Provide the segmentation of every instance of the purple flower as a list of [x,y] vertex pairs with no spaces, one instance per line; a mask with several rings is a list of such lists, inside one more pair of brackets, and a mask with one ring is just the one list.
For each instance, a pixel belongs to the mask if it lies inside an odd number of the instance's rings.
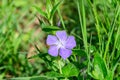
[[60,55],[63,59],[67,59],[72,53],[72,50],[70,49],[72,49],[76,46],[76,42],[74,36],[67,36],[66,32],[64,31],[57,31],[56,34],[56,36],[52,35],[48,35],[46,43],[48,43],[46,44],[50,46],[50,47],[48,51],[48,53],[52,56],[56,56]]

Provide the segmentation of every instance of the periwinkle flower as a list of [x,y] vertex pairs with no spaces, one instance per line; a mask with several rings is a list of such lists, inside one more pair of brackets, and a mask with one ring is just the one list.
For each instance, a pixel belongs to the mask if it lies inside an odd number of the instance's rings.
[[48,53],[52,56],[56,56],[60,55],[64,60],[68,58],[72,53],[72,49],[76,46],[76,42],[74,36],[67,36],[66,32],[64,31],[58,31],[57,30],[56,35],[48,35],[46,43],[48,43],[46,44],[50,46],[50,47],[48,51]]

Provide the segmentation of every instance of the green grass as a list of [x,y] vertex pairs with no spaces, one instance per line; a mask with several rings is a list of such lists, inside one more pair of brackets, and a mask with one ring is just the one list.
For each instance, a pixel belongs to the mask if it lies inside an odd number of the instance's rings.
[[[34,55],[31,53],[35,53],[35,47],[34,50],[31,52],[30,53],[31,48],[35,46],[34,45],[35,43],[43,45],[43,44],[40,43],[42,42],[38,42],[40,39],[41,41],[44,36],[44,33],[39,30],[41,34],[42,35],[37,34],[36,32],[39,27],[40,26],[36,23],[37,19],[35,16],[36,14],[36,10],[31,6],[36,5],[40,5],[42,4],[29,0],[26,1],[22,0],[21,1],[15,0],[4,0],[0,1],[0,37],[0,73],[1,77],[8,78],[20,76],[38,75],[39,74],[41,70],[35,71],[37,69],[41,67],[40,63],[41,63],[40,61],[36,61],[33,65],[29,62],[27,61],[29,61],[27,57],[29,54]],[[41,48],[41,50],[45,51],[45,48]]]
[[[119,80],[120,72],[120,1],[118,0],[62,0],[64,1],[58,0],[45,0],[47,1],[41,0],[42,1],[34,0],[1,0],[0,3],[0,59],[0,79],[6,79],[10,78],[13,80],[29,80],[34,79],[32,80],[40,79],[44,80],[49,79],[53,79],[58,80],[56,79],[81,80],[87,79],[91,80],[93,79],[104,80]],[[48,47],[45,43],[47,35],[51,34],[55,34],[56,30],[65,30],[70,35],[74,35],[77,43],[76,49],[73,49],[73,54],[67,60],[63,60],[59,57],[53,57],[47,54]],[[60,20],[61,25],[58,28],[57,24]]]

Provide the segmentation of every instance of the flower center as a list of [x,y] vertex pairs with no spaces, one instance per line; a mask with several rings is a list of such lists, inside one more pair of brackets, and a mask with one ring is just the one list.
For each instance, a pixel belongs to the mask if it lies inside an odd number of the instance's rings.
[[58,41],[57,43],[57,47],[60,48],[65,48],[65,41]]

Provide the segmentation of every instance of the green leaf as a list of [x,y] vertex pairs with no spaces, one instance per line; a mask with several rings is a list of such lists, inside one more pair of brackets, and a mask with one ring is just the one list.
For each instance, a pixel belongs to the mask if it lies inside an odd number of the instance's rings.
[[87,56],[85,51],[80,49],[74,49],[72,50],[75,55],[82,56]]
[[43,29],[42,30],[46,32],[48,32],[60,30],[60,28],[56,26],[45,26],[41,28]]
[[98,79],[102,79],[103,80],[104,78],[104,77],[98,65],[95,65],[94,67],[94,71],[92,71],[93,78]]
[[52,78],[42,77],[32,77],[34,78],[30,78],[30,80],[50,80]]
[[[48,14],[49,15],[51,11],[52,9],[52,3],[51,2],[53,1],[49,0],[46,0],[46,10]],[[50,17],[51,16],[49,16],[49,17]]]
[[39,13],[41,15],[46,18],[47,18],[47,13],[46,13],[38,7],[36,6],[34,6],[35,8]]
[[120,34],[119,36],[116,43],[116,47],[119,51],[120,49]]
[[94,63],[94,71],[92,72],[95,78],[98,79],[104,79],[107,75],[107,69],[103,60],[99,54],[97,52],[95,55],[93,65]]
[[12,78],[9,80],[48,80],[52,79],[52,78],[44,76],[34,76],[30,77],[20,77]]
[[79,71],[74,64],[68,63],[70,64],[68,64],[62,68],[62,72],[65,77],[78,76],[79,72]]
[[55,6],[54,5],[51,11],[50,18],[51,19],[55,13],[58,7],[62,1],[58,2]]
[[45,74],[49,77],[65,77],[63,75],[54,71],[50,71],[52,72],[48,72]]
[[113,74],[114,72],[109,70],[108,74],[105,79],[106,80],[113,80]]
[[27,5],[27,2],[29,1],[23,0],[15,0],[14,3],[15,6],[19,7]]

